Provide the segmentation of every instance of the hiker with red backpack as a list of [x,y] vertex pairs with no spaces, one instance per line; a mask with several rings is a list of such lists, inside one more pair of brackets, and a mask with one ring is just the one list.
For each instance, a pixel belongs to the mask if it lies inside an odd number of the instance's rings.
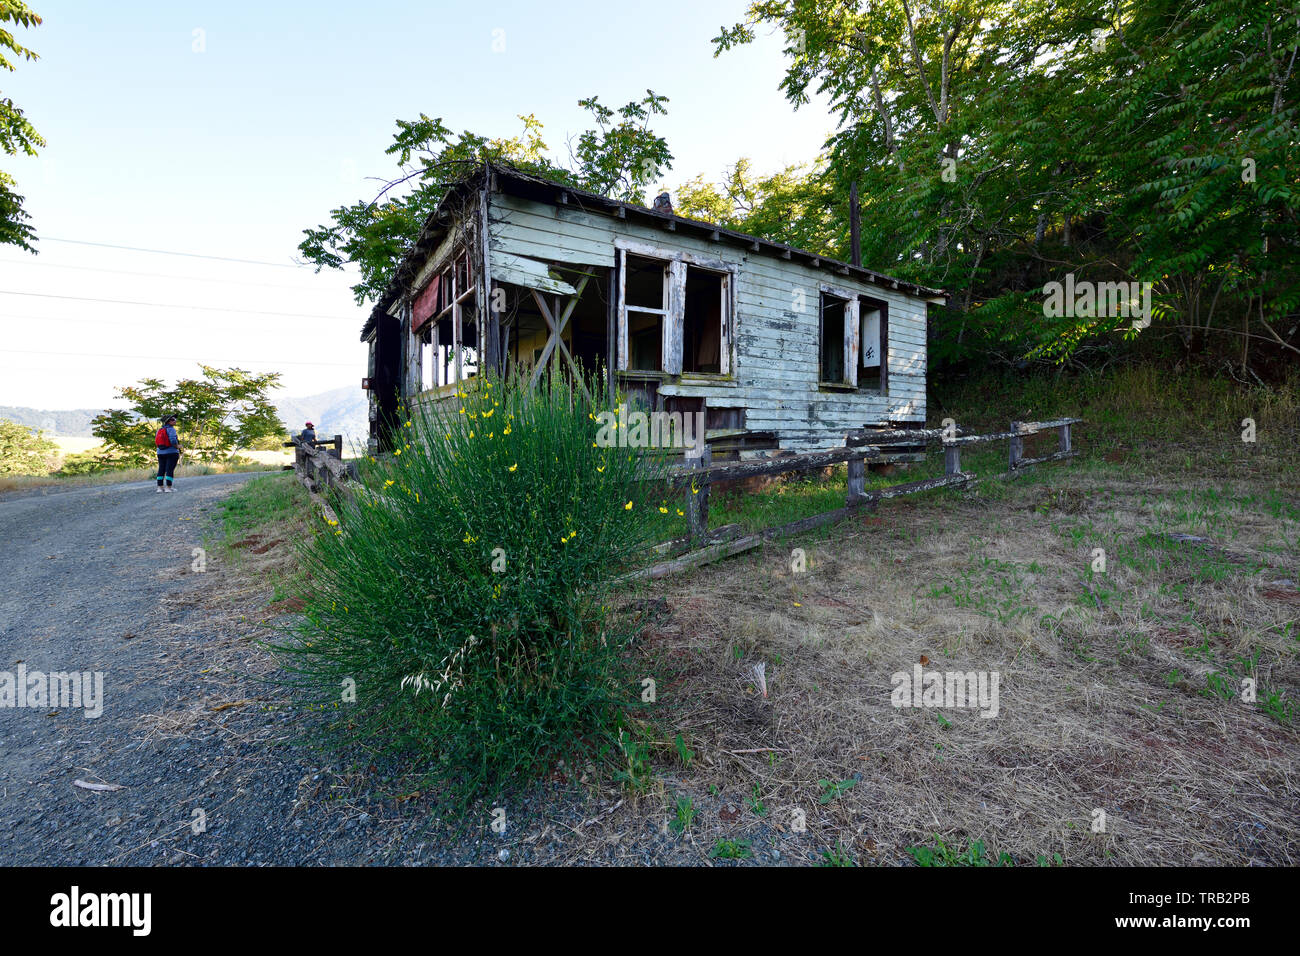
[[171,493],[175,469],[182,450],[179,441],[175,426],[177,419],[174,414],[165,418],[155,437],[155,441],[158,460],[157,493]]

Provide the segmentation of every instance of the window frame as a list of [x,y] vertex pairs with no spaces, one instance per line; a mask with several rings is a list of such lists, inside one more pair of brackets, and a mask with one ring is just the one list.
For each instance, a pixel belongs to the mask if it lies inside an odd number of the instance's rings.
[[[820,283],[818,289],[818,327],[817,382],[821,390],[849,391],[858,389],[859,341],[860,335],[859,292],[825,283]],[[826,305],[824,299],[828,296],[844,300],[844,316],[840,346],[844,378],[839,381],[825,380],[822,359],[825,343],[825,319]]]
[[[880,374],[878,387],[858,386],[865,392],[887,396],[889,391],[889,302],[885,299],[863,294],[858,294],[858,310],[859,314],[858,327],[860,338],[862,324],[865,320],[867,311],[872,310],[880,312],[879,324]],[[859,356],[860,371],[871,366],[861,366],[861,356]]]
[[[631,239],[616,239],[614,244],[618,297],[616,316],[617,359],[616,367],[619,374],[635,377],[670,377],[716,380],[733,380],[735,367],[734,340],[737,264],[689,252]],[[683,372],[683,354],[685,307],[685,289],[688,266],[718,274],[721,278],[719,369],[717,373]],[[629,255],[667,263],[665,309],[657,310],[628,304],[626,298],[627,260]],[[663,320],[660,370],[629,369],[629,313],[662,314]]]
[[[478,288],[473,259],[473,250],[468,241],[458,241],[445,257],[430,269],[426,285],[436,279],[440,283],[437,309],[413,336],[419,348],[419,393],[437,393],[457,386],[466,379],[463,367],[463,348],[472,348],[481,359],[481,341],[466,343],[463,339],[463,315],[466,303],[477,298]],[[447,382],[439,384],[443,365],[440,352],[443,346],[450,346],[453,361],[447,364]],[[439,332],[439,324],[451,318],[451,342],[444,342]],[[431,365],[433,385],[425,387],[425,363]],[[481,339],[481,321],[475,316],[477,339]],[[459,287],[463,277],[465,288]]]

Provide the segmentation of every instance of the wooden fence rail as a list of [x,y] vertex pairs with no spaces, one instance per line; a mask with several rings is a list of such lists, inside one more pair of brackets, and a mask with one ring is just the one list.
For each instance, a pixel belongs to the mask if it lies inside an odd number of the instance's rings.
[[[1013,475],[1029,467],[1075,456],[1070,429],[1082,419],[1068,418],[1042,422],[1011,422],[1007,432],[963,436],[958,428],[850,432],[843,447],[823,451],[765,459],[714,464],[707,446],[701,455],[669,471],[667,479],[671,487],[684,488],[687,533],[684,538],[659,546],[660,553],[687,548],[686,554],[627,575],[629,580],[657,578],[757,547],[762,541],[840,521],[863,507],[873,508],[882,500],[947,487],[963,486],[979,479],[961,468],[961,449],[967,445],[1007,440],[1009,446],[1007,475]],[[846,501],[844,507],[744,536],[736,536],[733,525],[711,534],[708,527],[709,489],[714,482],[813,470],[842,462],[847,463]],[[891,457],[880,447],[901,444],[923,446],[937,443],[944,449],[944,475],[895,485],[870,492],[865,491],[866,464]],[[1057,431],[1059,447],[1055,453],[1037,458],[1023,457],[1023,439],[1049,430]]]
[[284,447],[293,447],[295,451],[295,461],[293,467],[295,474],[329,518],[334,519],[333,513],[324,501],[318,497],[321,492],[328,489],[347,490],[347,483],[357,478],[356,463],[342,461],[343,435],[336,435],[331,439],[305,442],[296,436],[289,442],[284,443]]

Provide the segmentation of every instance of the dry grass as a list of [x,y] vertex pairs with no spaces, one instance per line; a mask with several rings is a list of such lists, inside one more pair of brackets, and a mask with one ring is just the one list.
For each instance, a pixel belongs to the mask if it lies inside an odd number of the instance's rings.
[[[1188,448],[1166,447],[1161,457],[1049,467],[1015,481],[885,504],[876,515],[678,579],[662,592],[672,615],[645,636],[641,651],[647,670],[660,678],[659,754],[668,762],[677,732],[697,755],[691,770],[675,769],[663,803],[688,793],[702,811],[691,828],[696,842],[737,839],[760,825],[789,830],[800,810],[808,823],[799,843],[818,850],[841,846],[862,863],[907,861],[906,848],[931,843],[934,833],[961,850],[975,839],[1023,864],[1059,853],[1066,864],[1291,864],[1300,860],[1300,744],[1293,719],[1238,700],[1241,676],[1254,676],[1260,693],[1284,693],[1283,709],[1300,694],[1298,572],[1300,528],[1295,455],[1284,442],[1243,452],[1238,442],[1202,442]],[[930,670],[999,673],[1000,714],[989,720],[972,709],[894,708],[890,676],[921,662]],[[766,661],[770,699],[761,701],[748,668]],[[807,551],[807,573],[792,572],[789,553],[795,545]],[[1090,574],[1094,547],[1107,550],[1107,573]],[[1243,454],[1251,460],[1225,477],[1218,461]],[[851,781],[853,785],[824,803],[825,781]],[[1170,540],[1174,531],[1211,539],[1215,546]],[[1095,811],[1106,812],[1105,832],[1092,832]],[[764,819],[744,798],[759,795]]]
[[[73,476],[62,476],[55,474],[35,476],[0,476],[0,494],[44,491],[133,482],[146,482],[155,479],[157,474],[157,466],[150,466],[140,468],[120,469]],[[253,472],[267,470],[268,465],[255,462],[235,463],[226,462],[181,464],[176,468],[175,475],[177,479],[216,474]]]

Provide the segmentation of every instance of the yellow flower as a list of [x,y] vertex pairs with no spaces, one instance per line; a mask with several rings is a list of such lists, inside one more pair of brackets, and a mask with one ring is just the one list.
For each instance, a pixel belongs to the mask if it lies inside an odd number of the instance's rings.
[[678,516],[684,516],[684,512],[680,508],[675,510]]
[[395,483],[394,480],[386,480],[385,483],[385,487],[389,487],[393,485]]
[[411,420],[410,422],[409,420],[404,423],[404,427],[410,428],[412,425]]
[[488,436],[486,436],[490,439],[492,439],[494,436],[494,432],[490,432]]
[[513,464],[509,467],[508,471],[512,473],[516,471],[518,467],[517,463]]
[[660,506],[659,509],[660,513],[664,514],[668,514],[668,510],[666,507]]
[[798,602],[793,602],[793,606],[796,607],[803,607],[801,606],[803,605]]
[[602,465],[597,467],[597,469],[598,473],[602,473],[605,469],[606,465]]
[[625,510],[631,510],[633,506],[633,504],[630,500],[624,506]]
[[477,542],[477,538],[471,535],[467,532],[465,536],[462,540],[463,542],[468,544]]
[[503,431],[503,435],[509,435],[512,429],[510,425],[507,425]]
[[420,497],[418,491],[415,495],[416,502],[419,503]]
[[400,456],[401,454],[401,449],[396,449],[394,453],[395,455]]
[[475,433],[471,430],[468,435],[468,437],[472,439],[474,437]]
[[466,412],[465,408],[462,406],[459,410],[458,414],[465,414]]
[[481,414],[485,418],[491,417],[494,413],[495,409],[491,409]]

